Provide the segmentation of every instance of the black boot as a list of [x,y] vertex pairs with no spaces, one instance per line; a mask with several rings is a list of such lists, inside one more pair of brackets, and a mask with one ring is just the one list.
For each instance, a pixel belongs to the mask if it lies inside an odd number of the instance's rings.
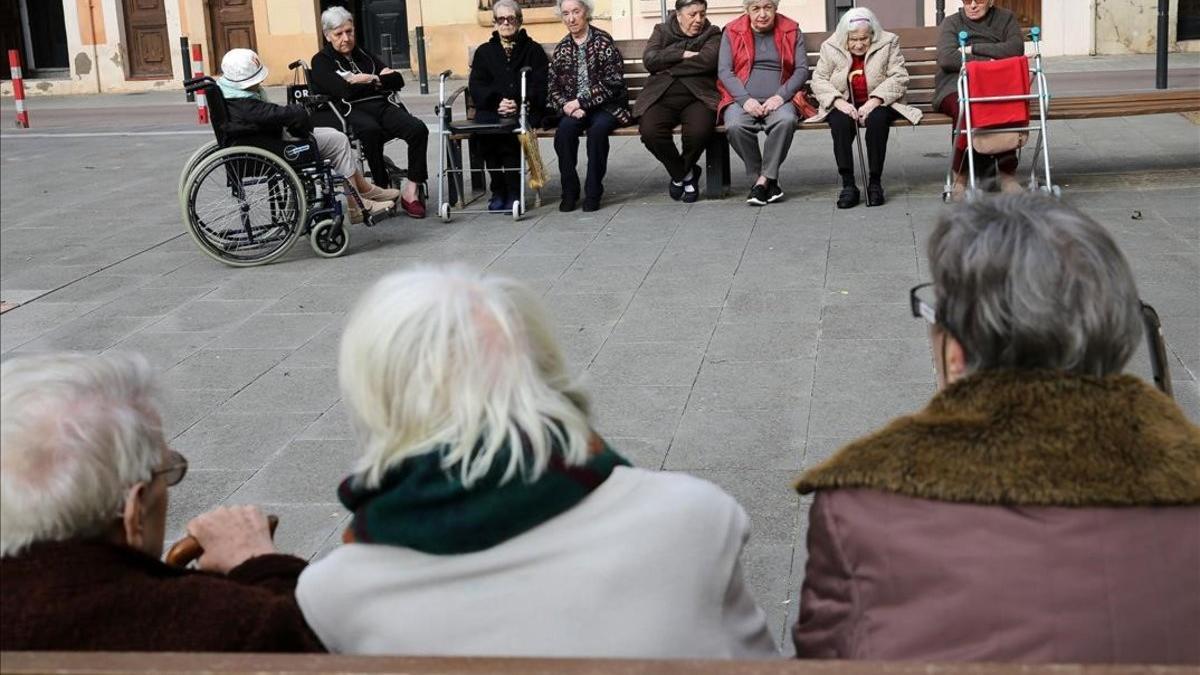
[[879,181],[871,181],[867,187],[867,195],[866,206],[873,207],[882,205],[886,202],[885,193]]
[[860,192],[857,187],[854,176],[853,171],[841,171],[840,174],[842,181],[842,189],[837,198],[837,207],[840,209],[847,209],[856,206],[860,201]]

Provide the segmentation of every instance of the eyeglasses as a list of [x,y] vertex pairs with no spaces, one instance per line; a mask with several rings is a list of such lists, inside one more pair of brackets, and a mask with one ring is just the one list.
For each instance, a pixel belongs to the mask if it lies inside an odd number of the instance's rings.
[[[1153,306],[1139,299],[1139,303],[1147,342],[1153,380],[1158,389],[1173,398],[1173,392],[1166,349],[1159,317]],[[931,325],[938,325],[939,323],[934,303],[923,297],[931,294],[932,283],[928,282],[912,287],[909,292],[910,309],[913,317],[923,319]]]
[[518,25],[518,20],[516,16],[500,16],[494,17],[494,25]]
[[162,467],[152,471],[152,479],[162,475],[168,487],[169,486],[174,486],[181,482],[186,475],[188,467],[188,462],[186,458],[175,450],[167,449],[167,457]]

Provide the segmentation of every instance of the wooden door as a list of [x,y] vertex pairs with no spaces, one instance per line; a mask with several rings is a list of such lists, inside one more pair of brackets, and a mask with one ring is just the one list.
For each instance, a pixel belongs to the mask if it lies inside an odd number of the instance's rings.
[[208,69],[215,73],[219,71],[219,64],[225,53],[231,49],[238,48],[256,49],[256,43],[252,0],[208,0],[210,33],[210,54],[207,60],[209,64]]
[[165,14],[165,0],[122,0],[128,48],[129,72],[129,79],[168,79],[172,77],[171,52]]
[[1042,10],[1042,4],[1041,0],[996,0],[994,5],[1006,8],[1012,11],[1016,14],[1021,27],[1027,29],[1032,26],[1041,26]]

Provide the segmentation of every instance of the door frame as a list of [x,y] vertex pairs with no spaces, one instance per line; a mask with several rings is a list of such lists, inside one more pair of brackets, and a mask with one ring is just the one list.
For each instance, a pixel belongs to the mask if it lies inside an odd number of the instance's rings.
[[[839,16],[839,10],[857,6],[857,0],[825,0],[826,14],[826,31],[831,33],[836,29]],[[913,2],[914,10],[915,26],[925,26],[925,4],[924,0],[909,0]],[[890,0],[893,2],[904,2],[904,0]]]

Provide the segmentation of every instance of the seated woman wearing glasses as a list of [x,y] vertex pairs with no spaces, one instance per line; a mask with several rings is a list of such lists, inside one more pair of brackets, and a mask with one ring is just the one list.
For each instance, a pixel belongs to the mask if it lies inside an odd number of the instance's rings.
[[809,516],[808,559],[794,641],[800,658],[959,661],[1200,663],[1200,433],[1170,397],[1123,370],[1142,339],[1141,306],[1130,267],[1109,234],[1089,217],[1047,196],[1023,194],[988,198],[958,206],[942,216],[927,245],[932,282],[910,292],[914,313],[928,320],[939,391],[926,407],[846,446],[829,460],[804,474],[796,485],[801,493],[817,492]]
[[0,366],[2,435],[0,446],[0,643],[7,650],[201,651],[324,651],[306,625],[292,593],[305,560],[276,553],[264,514],[251,506],[223,507],[188,522],[187,531],[205,548],[197,571],[169,567],[160,561],[167,521],[168,488],[183,480],[188,462],[166,445],[157,409],[153,368],[137,355],[54,353],[8,359]]

